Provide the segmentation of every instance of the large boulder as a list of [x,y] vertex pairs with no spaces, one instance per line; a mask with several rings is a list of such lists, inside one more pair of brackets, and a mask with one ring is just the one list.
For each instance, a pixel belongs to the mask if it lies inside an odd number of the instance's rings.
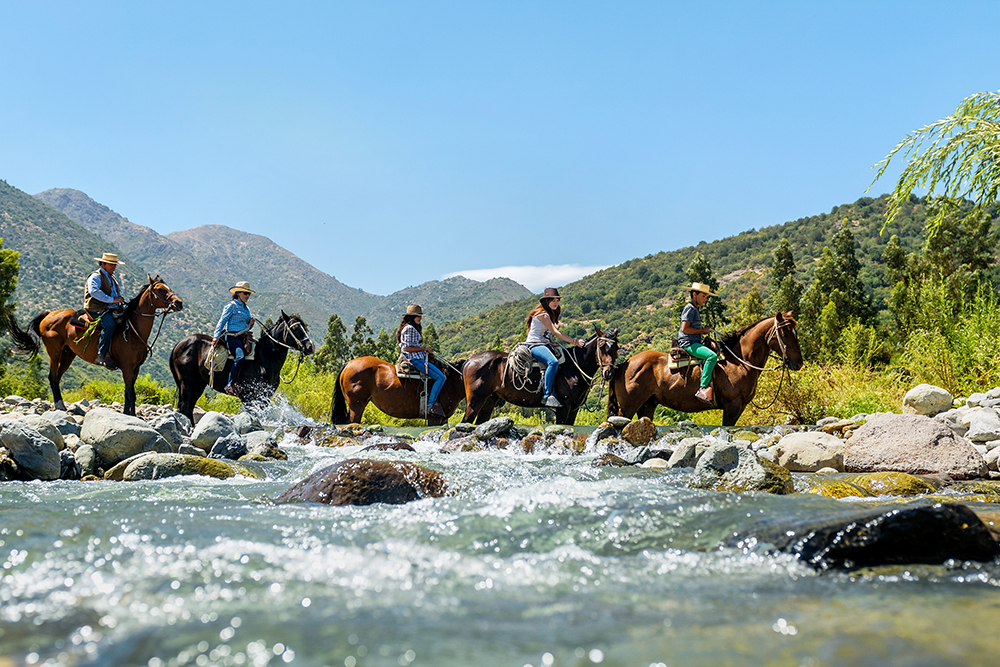
[[634,446],[646,445],[656,438],[657,433],[655,424],[647,417],[641,417],[640,419],[631,422],[623,428],[621,437]]
[[83,443],[92,445],[100,461],[107,467],[112,466],[132,456],[145,451],[160,439],[160,435],[142,420],[136,417],[123,414],[111,409],[98,407],[89,411],[84,420],[80,438]]
[[954,400],[953,396],[945,389],[930,384],[920,384],[909,390],[903,400],[903,409],[905,413],[928,416],[932,416],[951,408]]
[[955,479],[967,479],[987,476],[987,466],[982,456],[973,447],[969,441],[957,435],[945,425],[928,417],[917,415],[878,414],[872,417],[846,441],[844,453],[844,469],[848,472],[881,472],[896,471],[914,474],[944,473]]
[[232,420],[235,428],[239,434],[244,435],[253,431],[258,431],[263,430],[263,426],[256,417],[246,412],[240,412],[234,416]]
[[696,487],[741,493],[749,491],[765,491],[776,494],[786,494],[794,492],[790,471],[767,460],[759,458],[748,446],[735,443],[722,443],[711,447],[701,456],[695,468],[692,485]]
[[222,413],[209,411],[200,419],[191,436],[191,444],[207,451],[211,451],[216,441],[220,438],[236,432],[236,428],[229,417]]
[[8,450],[10,458],[16,463],[21,476],[28,479],[51,480],[59,479],[62,468],[59,452],[55,443],[21,420],[5,419],[0,422],[0,444]]
[[53,441],[59,451],[67,448],[62,434],[53,422],[41,415],[35,414],[30,414],[19,418],[20,419],[47,438]]
[[311,474],[278,497],[276,502],[307,501],[335,505],[367,505],[375,503],[399,504],[426,497],[442,497],[448,488],[444,477],[436,471],[411,463],[400,461],[379,461],[359,459],[348,459]]
[[75,459],[81,470],[81,477],[85,477],[91,475],[96,475],[98,464],[95,449],[90,445],[82,444],[75,450]]
[[811,517],[796,521],[783,522],[772,519],[762,520],[726,539],[722,544],[749,552],[764,549],[791,553],[817,569],[849,569],[887,564],[940,563],[950,560],[988,562],[1000,555],[1000,548],[981,519],[967,506],[951,503],[943,504],[926,501],[917,501],[903,505],[854,508],[825,517]]
[[494,437],[502,435],[510,431],[514,424],[513,419],[506,416],[501,416],[489,420],[481,424],[474,429],[474,436],[483,441],[487,441]]
[[233,477],[235,473],[232,467],[225,462],[203,457],[169,453],[152,453],[134,460],[125,468],[122,480],[127,481],[152,480],[183,475],[199,475],[222,479]]
[[215,459],[226,459],[237,460],[248,453],[247,441],[242,435],[234,431],[217,439],[209,453],[209,457]]
[[844,442],[836,437],[822,432],[811,431],[793,433],[785,436],[773,446],[773,461],[793,472],[815,472],[823,468],[830,467],[842,472],[844,468]]

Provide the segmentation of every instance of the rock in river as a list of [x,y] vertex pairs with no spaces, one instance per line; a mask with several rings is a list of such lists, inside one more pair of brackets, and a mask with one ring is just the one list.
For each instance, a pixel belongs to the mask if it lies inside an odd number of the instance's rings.
[[358,459],[348,459],[311,474],[278,497],[277,502],[302,500],[333,505],[366,505],[376,503],[400,504],[424,497],[440,497],[445,494],[447,486],[444,477],[434,470],[403,461],[381,461]]

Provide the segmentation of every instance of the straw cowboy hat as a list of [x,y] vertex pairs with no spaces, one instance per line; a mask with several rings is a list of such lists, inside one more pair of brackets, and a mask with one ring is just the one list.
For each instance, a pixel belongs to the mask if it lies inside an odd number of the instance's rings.
[[249,281],[238,281],[234,286],[229,289],[230,293],[245,292],[251,294],[256,292],[250,289]]
[[704,293],[710,296],[719,296],[711,291],[708,285],[698,282],[693,282],[690,287],[685,291],[695,291],[699,292]]
[[423,315],[422,311],[421,306],[413,304],[407,306],[406,315]]
[[124,264],[124,262],[119,260],[117,254],[114,253],[104,252],[101,258],[93,258],[100,263],[105,263],[117,265],[120,264]]
[[550,288],[545,288],[543,295],[539,299],[540,302],[548,299],[557,298],[561,299],[561,296],[556,288]]

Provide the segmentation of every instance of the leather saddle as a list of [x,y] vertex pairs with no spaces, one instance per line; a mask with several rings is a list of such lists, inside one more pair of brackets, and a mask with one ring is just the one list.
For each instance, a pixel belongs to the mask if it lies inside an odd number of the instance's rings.
[[96,329],[100,331],[101,327],[99,320],[93,318],[89,312],[81,308],[73,313],[70,318],[70,323],[74,328],[84,330],[89,328],[96,323]]
[[[668,367],[671,371],[677,370],[694,365],[704,366],[704,360],[689,355],[684,349],[680,347],[677,338],[671,339],[671,347],[669,352]],[[726,360],[724,355],[720,353],[717,346],[710,342],[705,342],[706,346],[710,347],[719,354],[719,365],[724,365]]]
[[[399,354],[395,368],[397,376],[401,379],[414,379],[421,380],[428,376],[423,370],[413,365],[403,354]],[[429,363],[434,364],[431,360]]]

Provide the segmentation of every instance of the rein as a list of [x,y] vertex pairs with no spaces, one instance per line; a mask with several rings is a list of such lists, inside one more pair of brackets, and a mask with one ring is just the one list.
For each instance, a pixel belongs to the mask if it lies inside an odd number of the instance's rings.
[[[144,313],[135,311],[134,314],[138,316],[149,317],[155,317],[159,315],[161,319],[152,343],[143,341],[147,348],[147,353],[151,354],[153,347],[157,341],[161,331],[167,314],[173,312],[171,303],[160,298],[150,289],[149,291],[151,299],[156,298],[162,300],[167,306],[163,308],[158,308],[154,306],[154,313]],[[126,322],[138,338],[142,338],[134,322],[129,318]],[[122,332],[124,337],[127,330]],[[171,291],[170,296],[175,296]]]
[[718,341],[719,345],[723,348],[738,362],[745,367],[762,372],[779,371],[787,369],[787,348],[779,332],[779,329],[792,326],[788,321],[779,326],[776,321],[765,338],[765,344],[769,344],[772,338],[776,338],[781,349],[781,353],[780,357],[770,350],[768,358],[776,357],[781,359],[781,363],[779,366],[770,368],[762,368],[749,363],[727,346],[720,337]]
[[[286,384],[291,384],[296,379],[298,371],[305,356],[305,352],[298,347],[292,346],[287,344],[283,341],[276,338],[261,324],[261,328],[262,334],[278,345],[290,350],[294,350],[300,352],[295,370],[291,379],[285,380],[281,375],[279,369],[279,382]],[[285,328],[288,333],[298,345],[303,345],[303,341],[299,340],[292,331],[292,330],[286,319],[285,324]],[[311,343],[311,340],[303,328],[306,341]],[[257,321],[258,325],[261,322]]]

